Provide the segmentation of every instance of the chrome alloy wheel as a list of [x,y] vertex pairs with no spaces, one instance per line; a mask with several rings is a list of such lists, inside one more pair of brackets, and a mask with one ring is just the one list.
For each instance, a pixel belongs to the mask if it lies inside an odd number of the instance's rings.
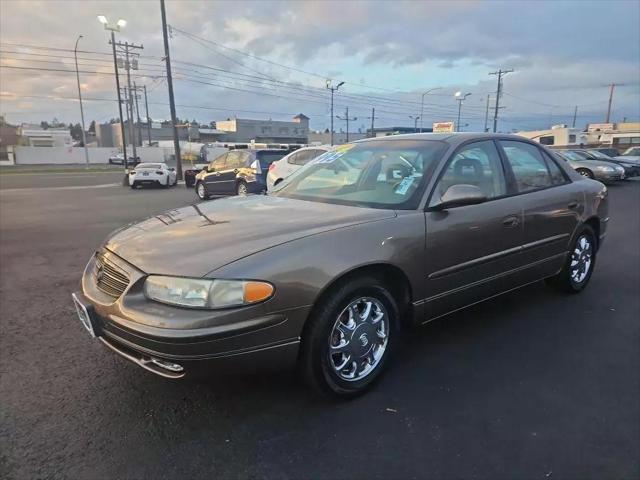
[[571,278],[575,284],[580,284],[585,280],[591,268],[593,251],[591,240],[588,236],[582,234],[577,241],[571,258],[570,269]]
[[199,198],[201,199],[205,199],[206,195],[206,189],[203,183],[199,183],[197,187],[197,193]]
[[388,344],[389,321],[387,311],[380,301],[370,297],[362,297],[351,302],[340,314],[334,324],[329,336],[329,364],[340,379],[348,381],[355,381],[363,379],[373,371],[382,359]]
[[237,190],[238,195],[241,196],[247,196],[248,192],[247,190],[247,186],[244,182],[240,182],[238,185]]

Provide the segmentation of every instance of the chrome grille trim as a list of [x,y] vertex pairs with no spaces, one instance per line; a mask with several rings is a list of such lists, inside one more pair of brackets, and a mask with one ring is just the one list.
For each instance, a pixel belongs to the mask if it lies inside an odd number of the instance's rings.
[[98,289],[110,296],[117,298],[126,290],[130,280],[127,274],[120,269],[114,264],[102,253],[96,253],[95,270],[94,274],[96,279],[96,284]]

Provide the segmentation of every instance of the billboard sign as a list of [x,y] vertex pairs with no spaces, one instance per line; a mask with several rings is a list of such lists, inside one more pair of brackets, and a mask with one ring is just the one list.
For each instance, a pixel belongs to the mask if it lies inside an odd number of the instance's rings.
[[434,122],[432,128],[433,126],[433,133],[449,133],[454,132],[454,122]]

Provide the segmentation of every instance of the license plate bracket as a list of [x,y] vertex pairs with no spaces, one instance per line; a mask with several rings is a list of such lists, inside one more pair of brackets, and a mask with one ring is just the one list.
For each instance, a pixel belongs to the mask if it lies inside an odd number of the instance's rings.
[[99,330],[95,321],[95,314],[91,305],[86,303],[82,301],[76,293],[72,293],[72,297],[75,309],[78,317],[82,324],[92,337],[95,338],[99,335]]

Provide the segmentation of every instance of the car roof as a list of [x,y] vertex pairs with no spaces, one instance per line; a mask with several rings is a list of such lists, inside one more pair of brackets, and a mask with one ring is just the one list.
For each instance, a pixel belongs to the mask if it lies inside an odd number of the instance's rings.
[[531,142],[531,140],[525,137],[511,134],[472,132],[457,132],[455,133],[417,133],[377,137],[359,140],[353,143],[360,143],[386,141],[415,140],[436,141],[443,141],[453,145],[457,145],[470,140],[483,140],[496,139],[526,141]]

